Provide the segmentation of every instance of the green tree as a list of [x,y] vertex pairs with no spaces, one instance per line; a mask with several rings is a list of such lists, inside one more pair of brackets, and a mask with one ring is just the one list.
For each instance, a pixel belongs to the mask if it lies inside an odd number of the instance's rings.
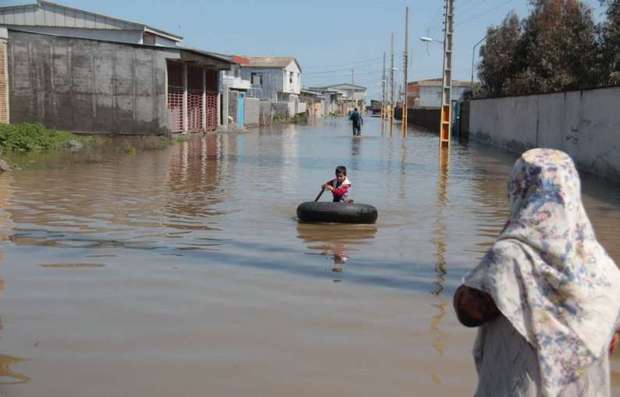
[[602,84],[620,84],[620,0],[610,0],[606,2],[608,6],[606,14],[608,19],[602,24],[602,75]]
[[485,43],[481,46],[480,51],[481,61],[478,67],[478,75],[481,82],[482,94],[490,96],[497,96],[505,94],[504,86],[518,71],[519,63],[519,59],[517,55],[519,44],[522,33],[519,19],[514,12],[506,16],[501,25],[488,28]]
[[499,28],[490,28],[486,48],[481,49],[482,62],[480,69],[481,83],[490,95],[521,95],[592,87],[600,84],[600,52],[597,37],[597,27],[592,17],[592,10],[578,0],[531,0],[532,11],[527,18],[520,23],[514,14],[510,14]]

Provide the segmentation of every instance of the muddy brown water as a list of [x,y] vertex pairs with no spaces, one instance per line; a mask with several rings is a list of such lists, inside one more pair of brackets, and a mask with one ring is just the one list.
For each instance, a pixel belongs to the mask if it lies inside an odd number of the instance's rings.
[[[0,267],[0,394],[6,396],[351,396],[472,395],[477,380],[471,356],[474,332],[458,325],[451,307],[451,295],[466,271],[475,265],[505,221],[507,213],[505,187],[514,156],[476,145],[454,145],[448,159],[439,154],[436,135],[413,130],[407,139],[381,131],[379,121],[367,118],[362,138],[352,138],[347,121],[331,118],[314,125],[277,127],[240,134],[216,134],[175,144],[162,150],[121,153],[80,160],[80,153],[57,157],[0,177],[0,229],[2,260]],[[294,217],[297,204],[313,199],[339,163],[348,167],[355,200],[375,205],[380,213],[377,225],[300,225]],[[620,260],[620,187],[587,176],[584,180],[584,201],[601,241],[616,260]],[[614,395],[620,395],[620,361],[613,359]]]

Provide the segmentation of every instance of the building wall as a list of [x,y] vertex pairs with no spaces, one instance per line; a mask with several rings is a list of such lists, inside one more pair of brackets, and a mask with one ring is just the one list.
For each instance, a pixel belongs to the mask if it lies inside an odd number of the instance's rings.
[[9,123],[9,99],[8,92],[9,83],[8,79],[7,50],[7,43],[8,33],[6,29],[0,27],[0,123]]
[[278,101],[278,92],[283,91],[283,73],[282,69],[276,68],[261,68],[241,67],[241,77],[252,82],[251,77],[251,73],[260,73],[263,77],[261,86],[252,84],[252,88],[248,92],[248,96],[261,99],[274,101]]
[[620,157],[617,153],[620,148],[620,114],[617,110],[617,100],[620,96],[620,87],[580,91],[575,91],[553,94],[474,100],[470,104],[469,138],[519,153],[533,147],[546,147],[560,149],[571,155],[581,170],[611,179],[620,181]]
[[[416,107],[427,108],[437,108],[441,107],[442,95],[442,85],[433,85],[431,86],[419,86],[418,93],[419,99],[413,103]],[[470,90],[470,87],[458,86],[452,86],[452,100],[460,100],[465,92]],[[408,97],[408,104],[410,102]]]
[[168,118],[166,94],[166,58],[179,58],[178,50],[159,49],[73,38],[65,38],[9,31],[8,55],[10,83],[9,90],[11,122],[39,121],[51,128],[90,132],[155,134],[166,133],[168,129]]
[[[287,93],[300,94],[301,86],[301,73],[295,62],[291,62],[283,71],[283,87],[282,91]],[[290,83],[290,77],[289,73],[293,72],[293,84]]]
[[247,127],[255,127],[259,125],[260,121],[260,100],[256,98],[247,98],[246,96],[245,103],[245,123]]

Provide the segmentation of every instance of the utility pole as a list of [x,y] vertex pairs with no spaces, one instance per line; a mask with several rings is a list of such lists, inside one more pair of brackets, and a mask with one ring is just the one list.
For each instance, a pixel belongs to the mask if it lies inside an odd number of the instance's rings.
[[385,112],[386,110],[386,58],[386,54],[384,50],[383,57],[383,65],[382,86],[382,94],[381,115],[381,119],[384,120],[386,116]]
[[393,124],[394,116],[394,59],[394,35],[395,34],[391,33],[391,50],[390,73],[390,108],[389,112],[390,124],[390,133]]
[[401,119],[402,135],[406,137],[408,133],[408,120],[407,97],[407,90],[408,68],[408,32],[409,10],[408,5],[405,9],[405,33],[403,61],[403,75],[404,83],[403,81],[404,90],[403,103],[401,113],[402,111]]
[[352,67],[351,72],[351,80],[353,85],[354,83],[354,70]]
[[445,0],[444,36],[443,80],[442,83],[442,100],[440,122],[440,147],[449,146],[451,138],[452,118],[451,90],[452,84],[452,55],[453,33],[453,22],[454,0]]

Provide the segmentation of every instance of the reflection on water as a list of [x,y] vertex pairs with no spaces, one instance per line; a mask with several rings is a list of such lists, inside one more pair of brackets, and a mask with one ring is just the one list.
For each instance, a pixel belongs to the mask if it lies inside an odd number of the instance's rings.
[[[0,175],[0,247],[8,256],[2,272],[11,291],[0,298],[1,315],[10,321],[0,343],[3,352],[34,358],[21,365],[36,382],[28,382],[23,395],[41,395],[45,385],[65,386],[62,368],[72,366],[84,374],[77,382],[91,386],[101,380],[101,374],[114,370],[123,390],[155,380],[156,387],[132,395],[172,395],[182,387],[196,395],[207,378],[228,395],[250,395],[257,385],[272,392],[274,374],[285,374],[293,390],[307,386],[307,373],[315,373],[327,382],[315,394],[329,395],[328,385],[340,395],[359,395],[373,387],[377,394],[403,395],[417,386],[429,387],[427,395],[456,395],[450,385],[473,382],[470,355],[471,335],[457,324],[449,304],[451,295],[465,273],[474,266],[497,235],[508,214],[505,186],[515,156],[475,145],[452,145],[450,153],[438,150],[437,136],[420,130],[403,138],[382,120],[368,118],[362,137],[352,138],[347,119],[327,119],[308,126],[275,126],[243,134],[208,134],[155,151],[139,151],[133,156],[117,153],[97,162],[70,162]],[[295,219],[295,207],[315,197],[320,186],[340,163],[348,167],[355,201],[374,205],[380,214],[376,225],[333,225],[299,224]],[[614,259],[620,260],[620,188],[585,177],[583,199],[598,235]],[[18,380],[28,379],[9,371],[20,360],[9,357],[2,366]],[[44,334],[47,339],[34,353],[31,346]],[[302,376],[294,371],[300,357],[304,357]],[[292,389],[281,390],[268,395],[291,395]],[[242,375],[243,385],[226,381]],[[337,287],[323,280],[347,281]],[[402,324],[403,312],[410,316],[411,323]],[[102,385],[98,395],[106,395],[108,385]],[[133,379],[135,372],[142,373],[141,383]],[[372,371],[378,385],[366,379]],[[168,381],[181,386],[164,388]],[[48,395],[68,395],[57,390]]]
[[377,231],[376,225],[338,224],[323,224],[297,223],[297,237],[305,242],[309,249],[317,251],[322,255],[327,256],[333,259],[332,271],[336,273],[341,273],[345,265],[351,256],[355,257],[356,246],[361,245],[367,240],[373,239]]
[[26,360],[19,358],[0,354],[0,385],[20,384],[28,382],[30,379],[29,377],[19,372],[15,371],[12,367]]
[[[12,223],[10,214],[6,209],[9,203],[11,195],[10,184],[12,176],[8,174],[6,178],[0,178],[0,241],[6,241],[11,240]],[[12,367],[25,360],[23,359],[3,354],[0,354],[0,385],[27,383],[31,378],[13,369]],[[5,280],[0,275],[0,301],[5,290]],[[4,331],[5,325],[0,315],[0,334]],[[4,254],[0,246],[0,265],[4,263]]]
[[[445,287],[447,268],[446,259],[447,247],[446,234],[447,236],[444,214],[445,207],[448,205],[448,175],[450,155],[449,148],[442,145],[439,149],[439,158],[437,182],[437,212],[434,229],[435,257],[436,261],[435,265],[436,279],[432,293],[436,298],[436,302],[434,306],[437,310],[436,314],[432,317],[430,324],[430,328],[432,336],[432,344],[439,357],[442,357],[444,353],[444,336],[441,329],[441,323],[446,313],[448,304],[443,294]],[[441,368],[435,368],[432,374],[434,384],[443,384]]]

